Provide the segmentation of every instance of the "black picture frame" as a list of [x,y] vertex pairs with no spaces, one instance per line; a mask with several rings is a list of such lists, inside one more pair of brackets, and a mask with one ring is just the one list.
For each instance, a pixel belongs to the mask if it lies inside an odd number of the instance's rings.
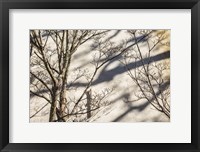
[[[153,151],[157,150],[162,151],[176,151],[195,152],[200,151],[200,96],[199,92],[200,82],[200,12],[200,4],[199,0],[94,0],[59,0],[55,1],[51,0],[0,0],[0,70],[0,151],[32,151],[42,151],[40,152],[49,151],[78,151],[82,152],[91,151],[139,151],[143,152],[146,151]],[[191,143],[121,143],[123,144],[115,143],[68,143],[56,143],[52,144],[44,143],[9,143],[9,9],[191,9],[191,50],[192,56],[191,63],[192,67],[191,78],[192,78],[191,85],[192,90],[191,91],[192,110],[191,117],[192,115],[191,132]]]

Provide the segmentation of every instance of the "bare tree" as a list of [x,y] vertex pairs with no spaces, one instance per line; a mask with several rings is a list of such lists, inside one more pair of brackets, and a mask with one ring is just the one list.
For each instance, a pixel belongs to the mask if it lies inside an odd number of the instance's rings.
[[[136,43],[136,44],[131,50],[126,52],[126,54],[124,54],[124,62],[128,74],[133,81],[139,89],[135,91],[136,100],[133,101],[143,100],[142,99],[146,100],[157,110],[163,113],[169,118],[170,118],[170,103],[169,98],[170,94],[169,85],[169,74],[170,66],[169,61],[159,61],[157,62],[152,60],[152,52],[155,52],[155,50],[161,48],[161,50],[163,46],[169,47],[169,37],[166,31],[167,30],[160,30],[156,31],[149,35],[148,36],[142,44],[140,44],[137,40],[137,35],[141,35],[146,34],[150,32],[149,30],[129,30],[128,32],[130,33]],[[134,62],[134,69],[132,69],[128,66],[130,62]],[[142,45],[146,45],[148,47],[142,47]],[[146,48],[148,49],[143,49]]]
[[[44,99],[51,104],[50,112],[49,121],[66,121],[68,115],[74,115],[75,110],[78,104],[82,101],[83,97],[91,85],[93,79],[97,72],[98,68],[96,68],[85,89],[78,100],[76,101],[74,106],[71,112],[69,110],[66,106],[68,101],[67,100],[67,88],[69,69],[71,61],[73,54],[77,51],[78,47],[86,42],[95,38],[98,36],[102,36],[108,31],[92,30],[59,30],[61,31],[55,30],[30,30],[31,56],[31,72],[30,70],[31,78],[31,87],[30,92],[31,94]],[[47,44],[50,40],[54,42],[55,49],[49,49]],[[45,93],[41,90],[47,90]],[[35,79],[34,83],[32,79]]]
[[[150,58],[153,49],[163,42],[163,33],[162,36],[156,35],[160,38],[151,46],[150,41],[155,32],[154,30],[140,31],[138,32],[142,32],[139,37],[136,37],[136,31],[128,31],[133,37],[133,41],[122,39],[119,44],[115,44],[108,40],[104,41],[102,38],[106,35],[109,30],[30,30],[30,63],[31,67],[30,72],[30,92],[31,96],[36,96],[47,101],[47,103],[43,106],[34,114],[29,118],[32,118],[50,103],[49,122],[66,121],[87,121],[98,112],[99,108],[109,105],[109,102],[105,98],[112,92],[112,88],[107,88],[98,92],[91,92],[91,87],[96,75],[102,67],[112,60],[116,59],[124,55],[125,57],[125,64],[129,75],[139,87],[144,96],[139,96],[137,97],[147,99],[155,108],[169,116],[169,105],[167,95],[161,88],[163,88],[164,79],[157,79],[162,77],[163,68],[157,64],[153,65],[149,59],[148,63],[143,63],[143,55],[141,52],[139,44],[144,42],[145,40],[148,45],[148,58]],[[74,75],[73,80],[69,80],[69,75],[73,74],[70,70],[71,63],[75,52],[79,51],[80,46],[89,41],[93,44],[91,49],[93,57],[93,61],[91,63],[93,66],[93,71],[87,72],[87,70],[78,69]],[[71,97],[71,90],[77,90],[77,87],[73,88],[74,83],[81,78],[85,78],[86,82],[78,97],[79,98]],[[127,62],[130,58],[136,61],[141,61],[142,65],[140,68],[135,68],[135,75],[131,72],[133,72],[129,67]],[[133,57],[130,52],[135,46],[137,49],[136,57]],[[157,75],[152,75],[152,68],[153,68]],[[157,90],[155,89],[155,85],[158,85]],[[145,93],[149,91],[149,94]]]

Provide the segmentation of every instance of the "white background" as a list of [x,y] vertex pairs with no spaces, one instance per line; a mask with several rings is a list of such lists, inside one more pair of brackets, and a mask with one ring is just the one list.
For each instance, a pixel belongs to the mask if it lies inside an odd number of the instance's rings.
[[[10,36],[10,87],[10,126],[10,142],[13,143],[94,143],[100,142],[119,143],[191,143],[191,10],[10,10]],[[140,122],[136,123],[55,123],[29,123],[29,29],[171,29],[171,48],[170,52],[171,66],[171,85],[171,123],[166,123],[157,122],[155,123],[144,123]]]

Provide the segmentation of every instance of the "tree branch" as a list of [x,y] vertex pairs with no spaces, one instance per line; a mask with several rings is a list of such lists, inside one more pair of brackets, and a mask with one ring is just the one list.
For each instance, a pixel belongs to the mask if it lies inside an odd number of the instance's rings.
[[30,115],[30,119],[37,115],[40,111],[44,109],[49,103],[46,103],[44,106],[39,109],[36,113],[31,116]]
[[44,81],[33,73],[31,71],[30,74],[31,74],[44,85],[51,94],[52,94],[51,90],[50,89]]

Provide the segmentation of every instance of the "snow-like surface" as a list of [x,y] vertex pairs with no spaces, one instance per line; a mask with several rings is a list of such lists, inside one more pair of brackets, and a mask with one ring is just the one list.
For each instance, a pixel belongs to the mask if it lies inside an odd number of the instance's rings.
[[[105,99],[111,103],[109,106],[100,108],[97,114],[96,114],[90,118],[89,122],[169,122],[170,120],[163,114],[156,110],[145,100],[132,101],[135,99],[134,92],[137,88],[129,76],[128,76],[124,67],[119,60],[114,60],[109,62],[99,70],[95,78],[91,88],[93,93],[100,92],[105,89],[113,89],[110,95]],[[84,69],[88,71],[88,73],[94,71],[94,66],[90,62],[92,61],[91,48],[91,42],[88,42],[79,48],[73,57],[71,66],[70,71],[69,79],[73,80],[73,77],[78,67],[84,70]],[[47,103],[46,101],[37,97],[30,98],[30,116],[31,116]],[[37,114],[37,115],[30,119],[30,122],[48,122],[49,116],[49,112],[50,104]],[[127,34],[123,31],[117,31],[113,30],[113,31],[109,33],[108,37],[110,37],[113,42],[117,42],[123,39],[128,39]],[[70,96],[72,98],[78,98],[84,87],[87,81],[83,78],[76,82],[78,89],[74,91],[71,91]],[[169,48],[161,47],[163,48],[157,48],[151,55],[156,55],[168,51]],[[159,62],[169,62],[169,59],[164,59]],[[146,49],[146,47],[141,44],[141,48]],[[169,71],[166,76],[169,77]]]

